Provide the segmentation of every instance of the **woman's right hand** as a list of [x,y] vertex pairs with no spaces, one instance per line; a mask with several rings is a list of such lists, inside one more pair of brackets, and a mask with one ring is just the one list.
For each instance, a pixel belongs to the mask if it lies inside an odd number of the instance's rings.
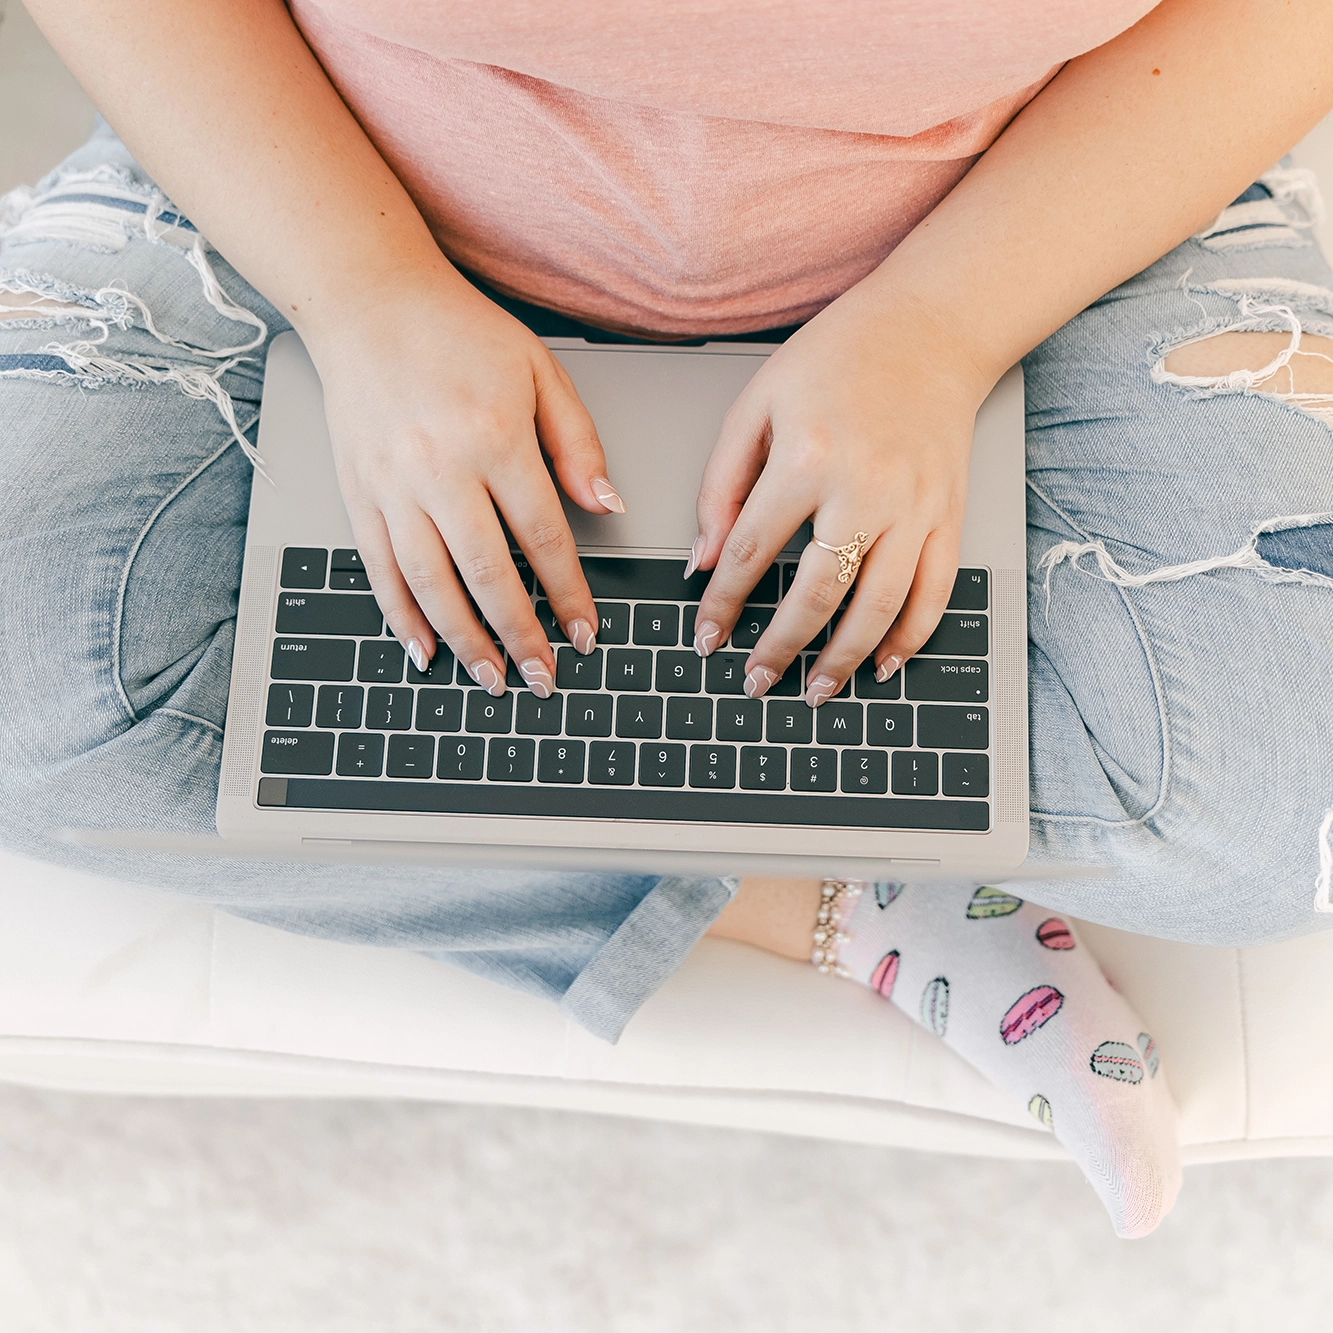
[[530,690],[544,698],[554,690],[555,657],[511,556],[501,516],[529,561],[556,618],[579,653],[594,648],[597,615],[557,493],[541,455],[549,455],[562,490],[594,515],[625,510],[610,481],[596,429],[563,367],[536,336],[452,271],[412,275],[401,292],[377,295],[331,328],[302,328],[325,387],[325,406],[341,488],[363,563],[389,627],[421,670],[434,652],[437,632],[479,684],[497,696],[505,691],[504,659],[476,610],[510,654]]

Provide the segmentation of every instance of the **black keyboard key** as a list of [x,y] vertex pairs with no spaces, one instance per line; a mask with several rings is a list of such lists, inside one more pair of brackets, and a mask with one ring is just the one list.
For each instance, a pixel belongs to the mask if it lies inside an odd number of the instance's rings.
[[583,781],[585,762],[585,742],[578,740],[543,740],[538,744],[537,781],[543,783],[576,784]]
[[354,640],[279,639],[274,642],[271,665],[271,676],[278,680],[336,681],[352,681],[356,648]]
[[767,690],[767,697],[798,698],[803,694],[803,667],[802,660],[798,655],[788,667],[781,678]]
[[610,737],[612,729],[613,697],[607,694],[572,694],[567,701],[565,727],[567,733],[575,736],[598,737]]
[[398,683],[402,681],[405,658],[403,646],[391,640],[368,640],[361,643],[359,655],[357,679],[367,683]]
[[910,751],[897,751],[892,756],[892,790],[897,795],[934,796],[938,791],[938,756],[932,752]]
[[442,780],[478,781],[482,778],[485,752],[485,740],[479,736],[443,739],[438,748],[437,775]]
[[676,697],[668,699],[666,707],[666,736],[671,739],[686,740],[708,740],[712,738],[713,701],[707,698]]
[[316,724],[320,727],[343,730],[353,730],[361,727],[364,698],[363,687],[355,685],[322,685],[319,690],[316,712]]
[[829,702],[814,710],[817,741],[822,745],[861,745],[863,736],[863,705],[851,701],[847,703]]
[[433,736],[416,734],[392,736],[389,740],[386,776],[393,778],[431,778],[433,769],[435,740]]
[[307,589],[323,589],[325,582],[325,574],[328,558],[328,550],[321,548],[287,548],[283,554],[280,579],[282,588]]
[[[913,710],[911,704],[885,704],[873,703],[866,706],[866,744],[890,747],[910,747],[913,743]],[[921,741],[923,745],[929,742]]]
[[406,671],[406,679],[409,684],[447,685],[451,683],[454,665],[454,655],[443,643],[436,643],[435,652],[425,673],[421,672],[408,660]]
[[393,688],[375,687],[368,691],[364,725],[369,729],[380,730],[408,730],[412,727],[413,691],[406,687]]
[[683,744],[657,744],[645,743],[640,745],[638,774],[640,786],[649,787],[684,787],[686,779],[686,750]]
[[856,698],[867,700],[898,700],[901,696],[902,674],[901,670],[895,671],[889,679],[882,683],[877,680],[875,673],[876,669],[873,660],[868,660],[857,669],[854,677]]
[[961,703],[985,703],[988,699],[988,666],[986,662],[970,659],[929,659],[913,658],[906,665],[906,695],[907,699]]
[[705,687],[708,693],[714,695],[742,695],[744,690],[746,653],[718,652],[705,659]]
[[918,744],[924,747],[963,750],[983,750],[989,747],[989,713],[986,707],[955,707],[922,704],[918,710]]
[[888,756],[884,751],[844,750],[841,756],[841,789],[844,793],[867,795],[884,795],[888,789]]
[[663,698],[656,695],[641,696],[625,695],[617,698],[616,717],[616,736],[621,737],[656,739],[662,736]]
[[828,626],[826,625],[816,631],[812,638],[803,646],[803,651],[816,653],[828,642]]
[[767,702],[767,725],[766,738],[770,743],[807,744],[812,740],[814,711],[801,700],[790,701],[773,699]]
[[342,776],[371,778],[381,775],[385,746],[385,736],[378,734],[356,733],[348,732],[338,738],[337,773]]
[[755,607],[747,605],[743,610],[732,632],[731,643],[737,649],[753,649],[771,622],[776,610],[770,607]]
[[753,603],[773,605],[777,603],[779,596],[779,569],[778,565],[772,565],[762,575],[749,595],[747,601]]
[[568,638],[548,602],[544,600],[536,602],[535,610],[537,619],[549,642],[561,644],[569,642]]
[[647,691],[652,689],[653,653],[646,649],[630,649],[618,648],[607,651],[605,678],[605,688],[610,691]]
[[736,784],[737,751],[734,746],[720,745],[692,745],[690,749],[689,780],[690,787],[717,790],[733,788]]
[[[805,680],[802,693],[808,688],[810,677],[817,673],[813,670],[818,659],[816,653],[805,658]],[[839,700],[851,698],[851,683],[849,679],[836,694],[829,697]]]
[[698,601],[710,577],[708,572],[698,571],[688,579],[684,579],[685,561],[681,559],[667,559],[624,557],[582,557],[582,566],[591,592],[595,599],[638,600],[661,602]]
[[740,751],[740,785],[742,789],[783,791],[786,786],[787,751],[783,748],[766,746],[743,746]]
[[630,635],[630,607],[624,603],[598,602],[596,606],[598,614],[596,637],[599,643],[611,646],[628,644]]
[[466,730],[471,733],[507,733],[511,727],[514,696],[511,692],[497,698],[480,689],[468,692],[466,704]]
[[526,684],[518,668],[518,664],[510,658],[505,658],[505,683],[510,690],[519,690],[525,688]]
[[793,791],[832,792],[837,790],[837,753],[832,750],[821,750],[797,748],[790,751],[790,786]]
[[983,569],[959,569],[948,605],[950,611],[976,611],[985,610],[988,605],[988,572]]
[[798,574],[799,566],[798,562],[784,563],[781,567],[781,591],[783,598],[787,595],[794,583]]
[[693,647],[697,614],[700,607],[696,604],[682,607],[682,624],[681,643]]
[[273,727],[308,727],[312,721],[315,693],[313,685],[301,684],[274,684],[269,687],[266,716],[266,725]]
[[347,570],[364,572],[364,566],[358,551],[352,548],[335,548],[332,553],[331,568],[340,571]]
[[340,591],[369,591],[371,586],[368,575],[361,571],[349,570],[330,570],[328,585],[331,590]]
[[716,718],[716,738],[722,741],[761,741],[763,737],[763,703],[760,699],[718,700]]
[[633,640],[635,644],[655,646],[674,646],[679,643],[679,609],[673,605],[639,604],[634,608],[633,627]]
[[555,693],[544,700],[527,690],[517,693],[515,729],[519,734],[552,736],[560,734],[563,712],[563,696]]
[[383,627],[383,618],[374,596],[330,593],[281,592],[279,596],[275,630],[280,634],[349,635],[372,637],[379,636]]
[[488,780],[498,782],[532,782],[534,773],[536,742],[526,738],[508,739],[493,737],[489,742],[487,770]]
[[560,647],[556,653],[556,688],[562,690],[597,690],[601,688],[603,676],[603,649],[597,648],[588,655],[581,655],[573,647]]
[[656,657],[656,673],[655,686],[658,692],[666,694],[677,693],[698,693],[702,687],[703,660],[690,649],[660,650]]
[[616,742],[595,741],[589,746],[588,781],[596,785],[630,785],[634,782],[636,746],[631,742],[625,741]]
[[264,739],[261,761],[261,772],[268,774],[324,775],[332,772],[334,749],[334,736],[327,732],[304,732],[266,731]]
[[456,689],[423,688],[417,692],[416,715],[415,725],[418,731],[435,732],[457,732],[461,729],[464,698],[463,691]]
[[968,754],[944,754],[942,769],[942,790],[944,795],[956,797],[985,797],[989,795],[989,760],[987,755],[974,753]]
[[928,641],[917,651],[929,655],[986,656],[989,648],[988,617],[981,614],[964,614],[947,612]]

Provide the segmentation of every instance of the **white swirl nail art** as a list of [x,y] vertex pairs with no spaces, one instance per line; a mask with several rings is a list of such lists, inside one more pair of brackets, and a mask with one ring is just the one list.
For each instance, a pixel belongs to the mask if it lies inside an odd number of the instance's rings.
[[885,683],[902,665],[904,659],[895,655],[890,655],[876,668],[876,680],[880,683]]
[[771,687],[778,679],[778,674],[769,667],[761,665],[755,667],[747,674],[744,684],[744,691],[747,697],[753,698],[761,695]]
[[833,678],[821,673],[809,682],[806,694],[806,702],[811,707],[818,707],[837,691],[837,683]]
[[545,663],[541,659],[533,658],[526,660],[519,664],[519,672],[531,691],[539,698],[549,698],[553,689],[553,678]]
[[406,649],[409,657],[417,671],[424,674],[428,671],[429,663],[422,644],[415,638],[407,640]]
[[622,498],[608,479],[599,477],[591,479],[590,486],[598,501],[611,511],[620,514],[626,513],[626,507]]
[[720,640],[721,634],[720,627],[710,621],[706,621],[696,627],[694,646],[696,652],[701,656],[706,657],[712,653]]
[[688,579],[698,568],[698,563],[702,556],[705,545],[705,538],[701,535],[694,540],[684,573],[684,578]]
[[505,693],[505,683],[502,675],[491,661],[483,659],[471,665],[468,669],[474,680],[492,695],[497,697]]
[[595,635],[591,626],[585,621],[580,619],[571,623],[568,628],[568,635],[576,651],[585,655],[592,652],[596,645]]

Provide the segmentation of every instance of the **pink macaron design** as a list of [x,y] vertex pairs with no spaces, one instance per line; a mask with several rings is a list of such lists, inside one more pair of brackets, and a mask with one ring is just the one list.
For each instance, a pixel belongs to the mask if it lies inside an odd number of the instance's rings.
[[1144,1076],[1144,1067],[1136,1050],[1123,1042],[1107,1041],[1097,1047],[1090,1058],[1090,1065],[1093,1072],[1113,1080],[1133,1084],[1141,1082]]
[[897,976],[900,962],[900,953],[895,950],[885,955],[876,966],[870,978],[870,985],[886,999],[890,999]]
[[1064,996],[1051,985],[1041,985],[1027,992],[1014,1003],[1001,1020],[1000,1031],[1002,1039],[1006,1044],[1013,1045],[1026,1038],[1052,1018],[1063,1006]]
[[1035,934],[1038,942],[1048,949],[1059,951],[1074,950],[1076,943],[1072,931],[1066,922],[1057,917],[1052,917],[1044,921],[1038,926]]
[[881,910],[887,907],[900,895],[904,886],[899,882],[880,881],[874,883],[874,894],[877,905]]

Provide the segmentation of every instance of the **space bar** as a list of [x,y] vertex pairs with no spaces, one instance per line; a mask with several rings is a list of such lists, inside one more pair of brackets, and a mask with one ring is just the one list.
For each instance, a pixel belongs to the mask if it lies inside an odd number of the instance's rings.
[[568,788],[326,779],[289,777],[262,779],[259,803],[264,806],[436,814],[488,814],[607,819],[969,831],[984,832],[989,828],[988,803],[981,801],[880,798],[735,792],[653,791],[627,788]]

